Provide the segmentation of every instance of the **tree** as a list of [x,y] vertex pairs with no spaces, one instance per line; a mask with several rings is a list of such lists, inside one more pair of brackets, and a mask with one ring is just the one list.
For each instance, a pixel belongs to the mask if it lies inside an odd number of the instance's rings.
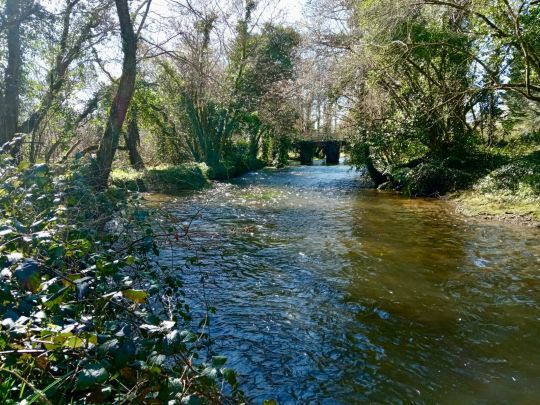
[[137,37],[134,31],[129,9],[128,0],[115,0],[116,8],[120,26],[122,44],[122,48],[124,56],[122,67],[122,72],[116,93],[111,105],[108,118],[105,129],[99,144],[95,161],[93,167],[92,179],[95,185],[99,189],[104,189],[107,185],[115,155],[118,148],[120,136],[124,122],[127,113],[134,93],[137,70]]
[[300,35],[292,28],[266,23],[259,34],[250,34],[246,28],[252,11],[251,7],[252,3],[247,3],[245,19],[240,22],[237,30],[237,34],[231,55],[230,71],[234,79],[232,101],[234,107],[248,134],[249,150],[252,159],[256,159],[259,149],[261,140],[264,135],[273,133],[272,119],[264,121],[264,116],[269,117],[264,112],[271,104],[274,108],[271,114],[278,116],[284,111],[276,101],[279,97],[282,106],[288,105],[287,98],[292,100],[296,94],[289,85],[295,78],[296,51],[301,41]]
[[139,151],[140,145],[140,134],[138,120],[138,113],[136,109],[132,107],[130,115],[131,115],[128,126],[127,131],[124,135],[126,146],[128,151],[129,159],[131,166],[136,170],[145,170],[145,165],[141,155]]
[[58,41],[54,47],[56,51],[51,59],[52,63],[46,77],[47,85],[46,91],[41,97],[41,101],[35,110],[31,112],[26,120],[19,126],[18,131],[32,134],[30,146],[29,158],[32,163],[36,160],[39,150],[36,133],[47,114],[68,82],[69,76],[69,70],[74,61],[80,58],[84,52],[103,39],[107,32],[107,28],[96,32],[95,29],[103,22],[105,14],[113,3],[112,0],[108,0],[93,7],[80,0],[66,0],[61,14],[60,35]]
[[2,83],[3,84],[0,95],[0,145],[12,140],[17,131],[20,105],[20,95],[22,79],[22,54],[21,27],[24,21],[28,19],[37,9],[37,6],[32,2],[25,0],[6,0],[4,11],[5,17],[3,28],[5,27],[7,40],[7,62]]
[[483,1],[467,1],[463,2],[453,1],[424,0],[424,4],[434,6],[444,10],[450,9],[467,16],[470,22],[470,30],[464,30],[477,44],[482,51],[471,54],[475,61],[484,72],[486,77],[483,83],[484,88],[496,90],[508,90],[518,93],[527,99],[540,103],[540,43],[538,39],[540,35],[540,7],[537,1],[524,0],[514,1],[509,0]]

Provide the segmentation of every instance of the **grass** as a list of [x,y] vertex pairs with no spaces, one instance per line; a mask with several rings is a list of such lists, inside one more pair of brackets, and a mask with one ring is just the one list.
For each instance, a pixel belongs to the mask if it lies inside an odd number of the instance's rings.
[[132,169],[117,169],[112,172],[111,177],[113,185],[133,191],[154,192],[168,194],[177,194],[189,190],[197,190],[205,188],[209,185],[208,170],[207,166],[203,164],[190,163],[178,166],[161,166],[150,168],[140,172]]
[[509,194],[501,191],[492,193],[472,191],[465,191],[453,195],[451,200],[457,203],[460,211],[469,216],[476,216],[497,217],[503,219],[510,219],[540,222],[540,197],[529,196],[525,197]]
[[451,196],[451,200],[458,204],[458,209],[467,215],[494,217],[520,222],[526,222],[540,224],[540,135],[527,135],[514,139],[506,144],[494,149],[492,152],[506,158],[506,163],[496,168],[480,178],[475,182],[470,190],[459,192]]

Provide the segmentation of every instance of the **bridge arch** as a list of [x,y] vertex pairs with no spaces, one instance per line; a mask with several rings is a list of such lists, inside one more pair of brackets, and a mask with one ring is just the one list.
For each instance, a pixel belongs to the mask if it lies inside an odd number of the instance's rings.
[[295,142],[294,146],[298,150],[301,164],[304,165],[309,165],[313,164],[313,159],[318,148],[322,149],[325,156],[326,164],[329,165],[335,165],[339,164],[342,146],[343,146],[344,142],[340,140],[302,140]]

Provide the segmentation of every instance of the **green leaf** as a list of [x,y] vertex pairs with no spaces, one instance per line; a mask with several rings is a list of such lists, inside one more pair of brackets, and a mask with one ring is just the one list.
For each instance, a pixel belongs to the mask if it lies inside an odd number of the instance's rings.
[[109,373],[102,365],[98,363],[94,363],[86,366],[82,371],[77,374],[75,386],[76,390],[84,390],[94,385],[104,383],[109,377]]
[[227,361],[227,357],[223,356],[214,356],[213,355],[211,365],[212,363],[212,367],[219,368],[224,366]]
[[135,263],[135,259],[134,257],[130,255],[125,258],[125,261],[127,265],[133,265]]
[[27,161],[21,161],[18,166],[18,170],[24,170],[30,167],[30,163]]
[[14,274],[20,286],[26,289],[34,292],[37,291],[41,283],[41,279],[40,264],[33,260],[27,260],[19,265],[15,270]]
[[119,346],[119,340],[117,339],[111,339],[98,346],[98,352],[100,356],[104,356],[108,354],[110,354],[117,350]]
[[3,237],[8,235],[14,232],[14,229],[10,227],[9,227],[4,226],[0,227],[0,237]]
[[124,340],[115,353],[114,362],[115,366],[120,368],[124,366],[130,362],[135,359],[137,349],[133,341],[127,339]]
[[224,378],[226,382],[230,384],[232,386],[236,386],[237,384],[237,376],[235,371],[227,368],[228,369],[223,369],[222,372]]
[[77,336],[73,336],[69,338],[63,343],[63,347],[74,349],[84,347],[86,343],[86,341]]
[[198,397],[194,395],[190,395],[182,399],[181,403],[184,405],[202,405],[203,402]]
[[129,299],[140,304],[145,303],[148,297],[148,293],[144,291],[140,290],[136,290],[130,289],[132,290],[125,290],[122,292],[124,297]]

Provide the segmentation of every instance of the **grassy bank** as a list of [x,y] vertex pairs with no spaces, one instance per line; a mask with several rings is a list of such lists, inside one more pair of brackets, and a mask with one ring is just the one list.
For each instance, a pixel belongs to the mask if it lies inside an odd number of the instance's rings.
[[501,141],[490,147],[483,145],[472,145],[466,149],[449,153],[447,157],[439,157],[427,155],[414,159],[409,163],[388,168],[384,174],[388,181],[380,185],[379,189],[394,189],[412,197],[431,197],[447,199],[457,206],[457,210],[468,216],[474,216],[520,223],[540,227],[540,133],[517,136],[508,141]]
[[182,165],[172,166],[166,166],[166,165],[149,168],[143,171],[137,171],[130,168],[113,170],[111,177],[112,182],[114,186],[132,191],[152,192],[175,195],[185,191],[198,190],[210,186],[212,180],[226,180],[240,176],[250,171],[261,169],[265,166],[260,160],[251,161],[243,160],[229,161],[225,162],[214,168],[209,168],[205,163],[187,163]]
[[515,139],[507,143],[491,149],[491,153],[496,155],[498,161],[504,162],[497,167],[475,181],[470,189],[452,194],[449,199],[457,204],[458,210],[469,216],[478,216],[514,222],[536,226],[540,226],[540,134]]
[[190,163],[178,166],[161,166],[155,167],[142,171],[136,171],[132,169],[117,169],[112,172],[111,177],[113,185],[133,191],[150,192],[154,192],[168,194],[177,194],[189,190],[200,190],[210,185],[207,165],[202,164]]

